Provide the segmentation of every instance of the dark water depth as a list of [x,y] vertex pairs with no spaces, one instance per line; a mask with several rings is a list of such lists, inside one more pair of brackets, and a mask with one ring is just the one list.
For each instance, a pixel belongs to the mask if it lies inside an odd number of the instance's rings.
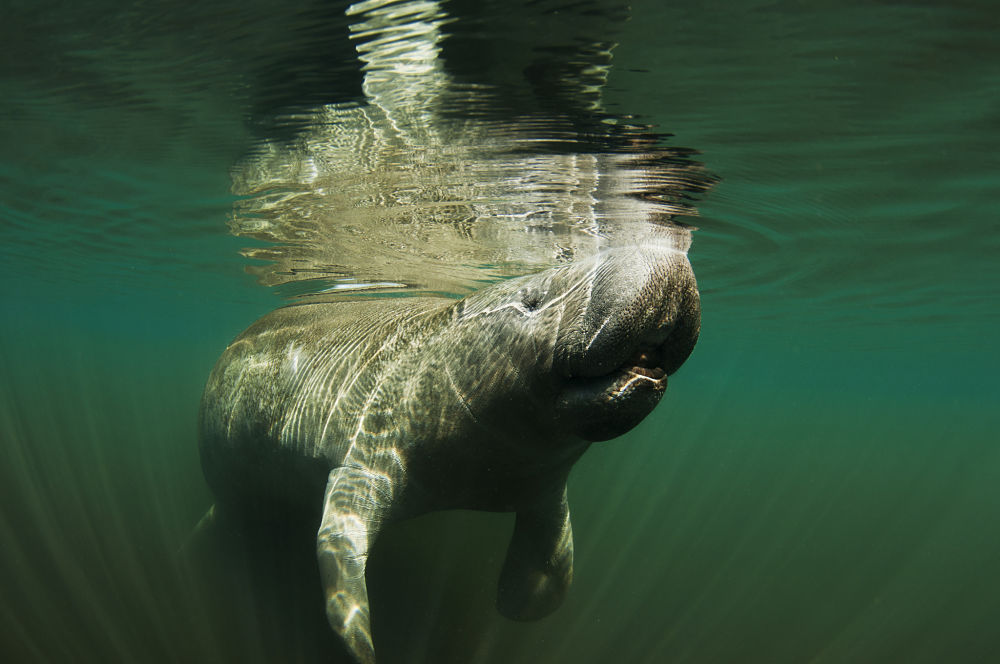
[[[1000,182],[1000,15],[990,3],[636,3],[632,6],[444,2],[441,50],[460,91],[477,75],[505,81],[509,54],[600,28],[611,48],[595,116],[586,75],[564,88],[542,75],[529,91],[517,77],[503,106],[478,112],[523,116],[532,108],[565,120],[579,148],[594,119],[631,117],[663,146],[691,148],[719,183],[697,199],[691,258],[701,288],[704,312],[702,338],[654,414],[628,436],[592,448],[570,476],[577,572],[564,607],[539,623],[512,623],[494,610],[495,586],[512,523],[508,514],[433,514],[390,528],[371,555],[369,579],[379,662],[1000,662],[1000,408],[1000,307],[1000,243],[994,230]],[[147,0],[126,5],[9,2],[0,31],[0,459],[0,660],[12,662],[325,661],[334,648],[306,555],[219,564],[216,579],[177,566],[177,552],[212,501],[198,467],[196,415],[204,380],[223,347],[253,320],[315,283],[269,288],[271,241],[242,231],[238,217],[250,194],[233,190],[247,158],[317,128],[311,108],[363,100],[363,73],[339,3],[222,2],[194,8]],[[461,295],[478,269],[486,282],[554,260],[544,242],[489,263],[480,253],[439,276],[442,290]],[[325,264],[324,287],[343,275]]]

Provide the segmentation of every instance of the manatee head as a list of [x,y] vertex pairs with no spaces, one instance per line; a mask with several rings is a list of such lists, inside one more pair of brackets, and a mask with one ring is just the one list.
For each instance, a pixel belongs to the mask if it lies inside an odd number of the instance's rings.
[[505,385],[507,395],[519,391],[532,396],[521,412],[535,420],[548,419],[554,432],[589,441],[609,440],[630,430],[652,411],[665,391],[668,376],[677,370],[693,350],[700,330],[700,303],[695,279],[685,252],[669,245],[650,244],[608,249],[591,258],[503,283],[475,294],[463,301],[460,317],[475,321],[489,354],[466,358],[471,365],[492,372],[491,386]]

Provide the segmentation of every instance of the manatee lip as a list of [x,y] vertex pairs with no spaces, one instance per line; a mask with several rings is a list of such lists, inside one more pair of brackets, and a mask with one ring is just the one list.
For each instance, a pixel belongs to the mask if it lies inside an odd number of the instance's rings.
[[570,372],[565,377],[571,380],[609,379],[632,378],[640,377],[655,383],[663,382],[671,371],[666,370],[669,340],[667,332],[660,328],[643,336],[627,354],[620,347],[610,356],[594,357],[595,354],[585,354],[575,371]]
[[619,369],[619,371],[624,371],[651,379],[657,381],[663,380],[667,377],[667,373],[660,364],[656,349],[646,348],[639,348],[636,352],[632,354]]
[[633,351],[609,373],[613,375],[624,373],[643,377],[657,383],[665,380],[669,372],[665,368],[666,364],[665,359],[668,351],[667,347],[671,326],[661,325],[647,331],[638,341]]
[[664,367],[665,346],[647,342],[641,344],[621,362],[616,364],[610,370],[606,369],[598,373],[589,374],[582,372],[574,376],[568,376],[571,381],[603,381],[607,380],[623,389],[638,379],[644,380],[657,386],[665,385],[668,374]]
[[662,348],[647,346],[640,346],[614,373],[623,372],[647,378],[655,382],[665,381],[667,374],[661,365]]

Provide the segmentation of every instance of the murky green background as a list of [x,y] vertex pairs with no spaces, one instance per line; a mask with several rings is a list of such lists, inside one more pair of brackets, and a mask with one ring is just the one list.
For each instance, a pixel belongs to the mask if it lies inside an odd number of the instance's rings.
[[[635,114],[675,134],[671,143],[694,148],[722,182],[703,202],[691,257],[703,291],[703,337],[655,414],[626,438],[593,447],[570,478],[578,561],[573,591],[559,612],[536,624],[508,623],[492,609],[495,583],[512,520],[502,514],[434,514],[390,529],[373,554],[369,571],[377,646],[383,662],[988,662],[1000,659],[1000,407],[1000,306],[1000,241],[995,231],[1000,180],[1000,18],[991,3],[663,3],[637,2],[620,34],[604,102],[613,112]],[[318,45],[312,28],[332,11],[319,3],[223,5],[180,11],[170,3],[146,1],[124,6],[13,2],[0,30],[0,226],[0,652],[4,661],[320,661],[328,636],[300,615],[276,614],[239,586],[224,596],[173,565],[176,551],[210,502],[197,459],[195,420],[200,392],[210,367],[231,337],[282,300],[243,272],[246,241],[227,234],[233,204],[229,172],[260,130],[251,122],[260,91],[293,99],[318,85],[295,68]],[[300,614],[323,621],[319,589]],[[294,565],[275,565],[270,578],[296,577]],[[343,49],[329,45],[324,60],[334,70]]]

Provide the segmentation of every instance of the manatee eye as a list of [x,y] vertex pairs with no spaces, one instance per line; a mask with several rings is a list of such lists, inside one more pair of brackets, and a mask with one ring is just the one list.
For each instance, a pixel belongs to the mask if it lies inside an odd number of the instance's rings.
[[542,294],[538,291],[534,289],[525,289],[521,291],[521,301],[522,305],[526,310],[531,311],[537,310],[541,303],[542,299]]

